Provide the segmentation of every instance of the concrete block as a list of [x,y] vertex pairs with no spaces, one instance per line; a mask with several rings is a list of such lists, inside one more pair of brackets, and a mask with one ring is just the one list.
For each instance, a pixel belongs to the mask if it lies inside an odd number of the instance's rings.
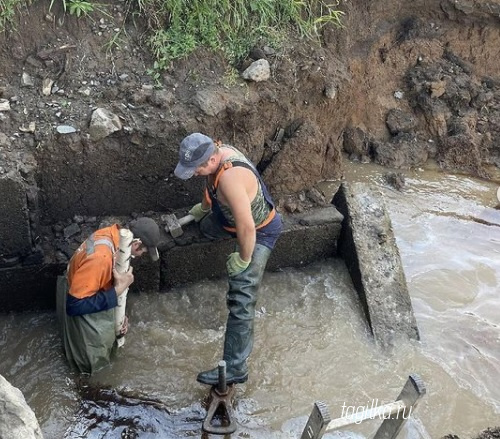
[[172,287],[205,279],[212,279],[219,278],[225,275],[225,265],[227,256],[232,252],[236,243],[235,239],[213,241],[194,243],[190,245],[182,246],[176,246],[161,255],[162,264],[161,277],[161,289],[164,290]]
[[340,256],[344,258],[365,311],[366,317],[376,342],[383,346],[390,346],[400,335],[419,340],[419,334],[408,290],[400,256],[395,240],[390,219],[385,207],[381,193],[375,191],[363,183],[348,184],[343,182],[333,201],[338,210],[345,216],[338,245]]
[[32,243],[30,232],[30,227],[27,203],[26,191],[22,182],[11,177],[7,176],[0,179],[0,258],[12,255],[25,255],[31,251]]
[[160,261],[153,262],[147,253],[141,257],[133,259],[131,262],[133,268],[134,278],[134,282],[129,289],[133,292],[158,292],[160,289]]
[[[306,214],[288,215],[284,216],[284,229],[268,262],[267,269],[274,270],[284,267],[302,266],[318,260],[337,255],[336,243],[340,233],[342,215],[332,206]],[[166,289],[183,284],[208,279],[220,278],[226,276],[226,258],[235,249],[236,239],[227,240],[197,242],[182,246],[175,246],[162,253],[161,288]],[[308,218],[308,222],[315,225],[304,225],[304,218]],[[186,232],[186,239],[190,236]],[[186,244],[190,241],[186,240]]]
[[0,312],[18,312],[42,309],[55,309],[56,285],[57,275],[63,272],[65,267],[60,265],[45,264],[44,265],[19,266],[10,268],[0,269]]

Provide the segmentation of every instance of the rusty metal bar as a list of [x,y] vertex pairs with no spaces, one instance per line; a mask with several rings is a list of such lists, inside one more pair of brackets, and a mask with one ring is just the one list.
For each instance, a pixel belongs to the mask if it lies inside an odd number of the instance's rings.
[[203,431],[218,435],[227,435],[235,432],[237,427],[234,418],[232,407],[232,402],[235,391],[234,385],[227,386],[226,375],[226,362],[223,360],[218,363],[218,382],[217,386],[212,386],[210,393],[210,404],[205,418],[202,425]]
[[226,362],[222,359],[218,364],[218,390],[220,394],[224,394],[227,392],[226,371]]

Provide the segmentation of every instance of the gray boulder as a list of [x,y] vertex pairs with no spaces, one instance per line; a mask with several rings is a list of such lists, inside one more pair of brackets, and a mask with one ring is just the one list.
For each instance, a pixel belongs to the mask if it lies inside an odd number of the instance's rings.
[[43,439],[42,433],[34,413],[28,405],[21,391],[17,388],[11,385],[4,377],[0,375],[0,438],[5,439]]

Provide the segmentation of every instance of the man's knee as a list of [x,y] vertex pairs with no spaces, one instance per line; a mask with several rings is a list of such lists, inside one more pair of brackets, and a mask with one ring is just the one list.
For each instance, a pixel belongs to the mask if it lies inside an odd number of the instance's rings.
[[200,230],[203,235],[207,238],[213,240],[224,238],[230,238],[231,236],[222,226],[216,219],[213,214],[209,214],[202,219],[199,224]]
[[233,298],[228,298],[227,303],[227,307],[230,314],[235,318],[239,320],[253,320],[255,316],[256,298],[255,296],[249,300],[247,299],[243,301],[241,297],[237,299]]

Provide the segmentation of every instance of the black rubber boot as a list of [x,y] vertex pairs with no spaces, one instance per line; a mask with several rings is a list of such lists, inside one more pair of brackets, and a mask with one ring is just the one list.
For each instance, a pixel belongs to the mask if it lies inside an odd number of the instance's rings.
[[[250,265],[244,272],[229,278],[229,289],[227,295],[227,304],[229,311],[226,327],[223,358],[226,362],[226,384],[245,383],[248,378],[248,368],[246,362],[253,348],[255,307],[257,299],[257,294],[271,250],[263,245],[256,244]],[[199,373],[197,377],[197,381],[204,384],[217,385],[218,381],[218,367],[210,370]]]
[[[234,384],[243,383],[248,380],[248,369],[246,365],[245,365],[244,369],[239,370],[235,369],[226,370],[226,385]],[[199,373],[197,377],[197,381],[201,383],[214,386],[218,385],[218,367],[210,370],[204,371]]]
[[[226,385],[244,383],[248,380],[248,368],[246,362],[241,369],[231,368],[226,368]],[[197,375],[197,381],[201,383],[214,386],[218,385],[219,376],[218,373],[218,368],[216,368],[209,370],[201,372]]]
[[[223,359],[226,361],[226,383],[229,384],[246,382],[248,378],[248,369],[246,361],[253,347],[253,321],[238,321],[233,319],[230,314],[226,328]],[[218,383],[218,367],[210,370],[199,373],[197,377],[197,381],[204,384],[215,385]]]

